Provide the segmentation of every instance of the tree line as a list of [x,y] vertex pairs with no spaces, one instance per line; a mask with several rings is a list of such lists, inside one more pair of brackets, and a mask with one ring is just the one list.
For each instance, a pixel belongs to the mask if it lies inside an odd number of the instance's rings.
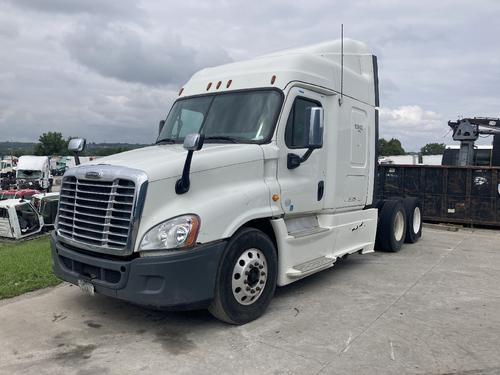
[[[407,153],[402,146],[400,141],[396,138],[392,138],[389,140],[383,139],[385,138],[380,138],[378,142],[378,150],[380,156],[385,156],[406,155]],[[442,154],[447,146],[443,143],[429,143],[420,148],[420,155],[435,155]]]
[[[41,134],[36,144],[24,143],[14,144],[3,143],[0,155],[11,155],[19,157],[19,156],[32,154],[42,156],[68,156],[72,154],[67,149],[69,141],[73,137],[64,138],[61,132],[49,132]],[[145,146],[141,144],[104,144],[88,143],[85,151],[80,155],[85,156],[106,156],[126,151]],[[16,144],[17,147],[12,147]]]
[[[28,154],[32,154],[46,156],[55,156],[53,155],[66,156],[71,154],[67,149],[70,138],[64,138],[61,132],[48,132],[41,134],[38,141],[33,148],[29,148],[24,143],[22,148],[18,148],[9,152],[4,151],[3,154],[11,153],[15,156],[19,156]],[[126,151],[145,146],[140,144],[133,145],[127,144],[123,144],[119,145],[115,144],[110,145],[89,143],[86,149],[82,154],[84,156],[106,156]],[[386,156],[403,155],[407,154],[399,140],[395,138],[388,139],[380,138],[378,142],[378,150],[380,156]],[[428,143],[419,150],[422,155],[435,155],[443,153],[446,146],[442,143]]]

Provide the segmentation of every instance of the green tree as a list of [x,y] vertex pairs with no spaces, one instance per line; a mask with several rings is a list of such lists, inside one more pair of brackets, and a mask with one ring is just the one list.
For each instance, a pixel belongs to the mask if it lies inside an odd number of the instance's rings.
[[406,153],[402,146],[400,141],[398,139],[392,138],[388,141],[384,138],[380,138],[378,142],[379,156],[384,156],[405,155]]
[[61,133],[57,132],[48,132],[42,134],[39,138],[39,143],[35,147],[35,154],[45,156],[59,155],[63,155],[67,153],[67,149],[68,141],[64,139]]
[[420,150],[422,155],[438,155],[443,154],[446,147],[446,145],[442,143],[429,143],[424,146]]

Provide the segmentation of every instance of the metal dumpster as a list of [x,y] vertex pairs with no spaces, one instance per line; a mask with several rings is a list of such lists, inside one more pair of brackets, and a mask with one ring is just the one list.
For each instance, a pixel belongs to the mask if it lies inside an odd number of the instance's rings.
[[500,226],[500,167],[462,167],[415,165],[380,165],[378,172],[378,197],[383,198],[414,196],[420,199],[423,205],[423,219],[429,221],[456,223],[473,225]]

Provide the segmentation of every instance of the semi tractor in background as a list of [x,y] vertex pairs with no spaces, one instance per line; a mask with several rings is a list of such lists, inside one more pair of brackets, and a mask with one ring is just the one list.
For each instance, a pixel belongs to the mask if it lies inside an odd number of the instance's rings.
[[44,156],[38,156],[27,155],[19,157],[16,172],[16,183],[17,189],[35,189],[43,191],[50,191],[52,184],[52,176],[50,170],[50,162],[48,157]]
[[[277,287],[289,284],[334,265],[336,261],[354,253],[366,254],[378,249],[394,252],[400,250],[404,242],[416,242],[422,234],[421,206],[416,198],[377,199],[378,89],[377,59],[363,43],[351,40],[339,40],[271,54],[246,61],[200,70],[184,85],[165,120],[161,121],[156,145],[103,158],[69,169],[63,176],[56,227],[52,237],[53,268],[56,274],[91,294],[97,293],[156,308],[208,308],[214,316],[228,323],[243,324],[259,317],[267,308]],[[70,145],[72,151],[81,152],[85,142],[73,139]]]
[[10,156],[9,157],[5,157],[0,160],[0,178],[10,178],[15,177],[15,170],[17,163],[18,158]]

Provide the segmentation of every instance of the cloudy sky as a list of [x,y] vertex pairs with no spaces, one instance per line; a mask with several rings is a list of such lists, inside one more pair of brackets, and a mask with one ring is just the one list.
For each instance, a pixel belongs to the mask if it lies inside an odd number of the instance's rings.
[[381,136],[400,138],[406,150],[416,150],[428,142],[452,143],[446,122],[461,116],[500,116],[500,0],[420,0],[412,1],[378,0],[341,1],[331,0],[305,1],[191,0],[173,1],[133,0],[0,0],[0,141],[35,141],[42,132],[56,130],[67,136],[82,136],[97,142],[152,142],[155,137],[158,121],[165,116],[180,86],[197,70],[203,67],[243,59],[277,50],[338,38],[341,23],[345,24],[345,36],[365,41],[379,57],[381,97]]

